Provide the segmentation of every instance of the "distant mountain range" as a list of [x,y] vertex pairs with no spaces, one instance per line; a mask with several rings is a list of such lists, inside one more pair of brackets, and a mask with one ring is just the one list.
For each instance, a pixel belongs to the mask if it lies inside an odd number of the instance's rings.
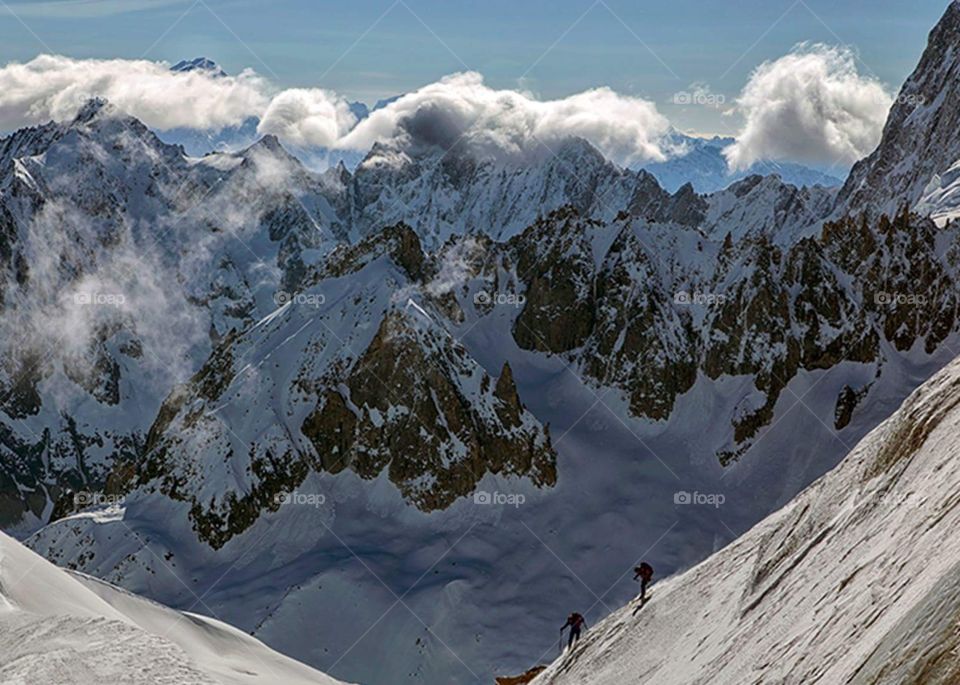
[[646,164],[641,166],[654,175],[665,190],[674,192],[686,183],[691,183],[695,191],[705,193],[723,189],[738,180],[754,175],[764,175],[777,174],[787,183],[800,187],[820,185],[826,187],[840,186],[843,181],[834,174],[844,174],[848,170],[841,168],[820,170],[796,163],[761,160],[744,169],[731,172],[722,151],[736,141],[730,137],[696,138],[676,132],[669,135],[667,149],[681,150],[665,162]]
[[[841,186],[842,180],[831,173],[845,173],[846,169],[820,170],[789,162],[759,161],[745,169],[734,172],[729,171],[722,149],[734,143],[734,138],[715,137],[707,139],[690,136],[674,131],[665,139],[665,148],[672,151],[670,159],[664,162],[636,165],[651,172],[665,190],[673,193],[688,182],[696,192],[705,193],[723,189],[732,183],[752,175],[778,174],[785,182],[799,187],[819,185],[827,187]],[[189,155],[199,157],[212,152],[236,152],[253,144],[259,137],[257,131],[260,119],[252,116],[239,125],[207,131],[185,128],[155,132],[164,142],[182,145]],[[342,162],[352,171],[364,158],[366,151],[330,150],[323,148],[297,148],[290,146],[289,151],[310,168],[321,171]],[[171,67],[175,71],[203,70],[218,76],[227,75],[220,66],[208,58],[199,57],[191,60],[184,60]],[[399,99],[399,95],[377,101],[372,108],[361,102],[352,102],[348,105],[358,121]]]

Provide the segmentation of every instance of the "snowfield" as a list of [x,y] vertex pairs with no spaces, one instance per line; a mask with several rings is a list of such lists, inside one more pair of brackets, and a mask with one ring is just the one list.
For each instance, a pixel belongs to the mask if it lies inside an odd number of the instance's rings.
[[900,409],[865,438],[840,465],[734,543],[687,572],[652,586],[651,598],[640,610],[635,599],[587,632],[571,653],[563,655],[533,682],[542,685],[588,685],[632,683],[682,684],[811,683],[932,684],[960,682],[960,536],[960,458],[960,361],[955,361],[912,394]]
[[114,684],[227,685],[335,685],[340,682],[268,648],[263,643],[222,622],[193,614],[178,612],[95,579],[58,568],[0,532],[0,682],[11,685],[53,684],[58,685]]

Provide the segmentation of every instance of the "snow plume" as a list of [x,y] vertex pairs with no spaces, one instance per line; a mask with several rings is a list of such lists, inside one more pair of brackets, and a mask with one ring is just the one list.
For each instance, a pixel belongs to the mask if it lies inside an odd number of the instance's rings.
[[556,100],[539,100],[529,93],[511,90],[496,90],[486,85],[479,73],[468,72],[451,75],[404,96],[371,114],[338,142],[338,148],[367,149],[375,143],[400,138],[411,142],[448,148],[461,141],[481,155],[516,159],[572,136],[585,138],[610,158],[623,164],[666,159],[661,140],[669,129],[669,123],[650,101],[619,94],[608,88],[597,88]]
[[441,297],[463,286],[481,269],[486,256],[486,250],[476,238],[471,236],[465,238],[446,250],[442,256],[439,268],[436,274],[425,286],[426,292],[433,297]]
[[[116,229],[98,223],[67,203],[51,199],[30,223],[23,245],[30,268],[28,282],[11,290],[10,305],[0,323],[0,340],[4,341],[3,352],[15,374],[18,360],[38,359],[72,369],[72,378],[101,376],[104,351],[126,341],[135,342],[139,353],[129,363],[141,368],[145,375],[136,382],[169,388],[171,383],[184,380],[194,369],[190,358],[208,345],[208,321],[187,299],[172,270],[164,265],[159,246],[135,245],[126,234],[112,233],[117,242],[104,250],[105,234]],[[70,404],[79,392],[75,385],[51,381],[47,389],[62,407]]]
[[249,69],[236,76],[215,77],[206,71],[172,72],[166,63],[143,60],[109,59],[80,59],[51,55],[41,55],[26,63],[11,63],[0,68],[0,130],[11,130],[52,120],[62,121],[71,119],[84,102],[94,96],[104,97],[117,107],[141,120],[148,126],[161,130],[183,127],[205,130],[240,124],[247,116],[262,114],[269,102],[266,82]]
[[808,163],[849,165],[870,152],[879,142],[885,120],[893,99],[880,82],[857,72],[855,55],[848,48],[800,44],[788,55],[761,65],[754,71],[736,102],[736,109],[745,117],[745,124],[736,142],[723,151],[731,168],[742,169],[761,159],[786,159]]

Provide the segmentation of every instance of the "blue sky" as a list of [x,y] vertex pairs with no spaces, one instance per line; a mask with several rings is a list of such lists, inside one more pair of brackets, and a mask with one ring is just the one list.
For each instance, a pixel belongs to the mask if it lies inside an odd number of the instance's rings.
[[670,96],[696,82],[702,84],[732,100],[759,62],[780,57],[801,41],[849,45],[857,51],[860,71],[897,87],[917,62],[928,32],[947,6],[945,0],[887,0],[832,2],[828,0],[740,0],[736,2],[589,0],[345,0],[337,2],[301,0],[16,0],[0,6],[0,62],[23,61],[48,51],[75,57],[140,57],[171,61],[201,55],[215,59],[230,73],[250,66],[281,86],[322,86],[368,102],[405,91],[467,68],[481,72],[494,88],[527,88],[542,97],[555,97],[602,85],[651,100],[682,129],[726,133],[731,125],[715,109],[674,105]]

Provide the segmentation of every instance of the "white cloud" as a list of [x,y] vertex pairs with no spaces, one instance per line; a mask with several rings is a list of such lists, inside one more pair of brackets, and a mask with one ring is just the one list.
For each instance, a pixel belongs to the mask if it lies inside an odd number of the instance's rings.
[[274,97],[263,115],[258,131],[262,133],[272,133],[284,141],[297,146],[312,146],[335,147],[343,136],[358,122],[355,116],[350,110],[348,102],[343,98],[330,91],[319,89],[290,89],[281,92]]
[[86,100],[95,95],[107,98],[111,103],[158,130],[179,127],[212,129],[239,124],[245,117],[262,113],[269,102],[266,82],[249,69],[239,75],[217,78],[201,71],[172,73],[166,63],[143,60],[122,60],[75,59],[61,56],[41,55],[26,63],[10,63],[0,69],[0,130],[11,130],[52,120],[69,120]]
[[42,54],[27,63],[12,63],[0,68],[0,132],[52,120],[68,121],[88,98],[99,95],[155,129],[186,128],[213,130],[240,123],[249,116],[261,117],[259,132],[276,134],[283,142],[298,147],[367,150],[376,142],[404,138],[416,143],[448,146],[463,140],[479,153],[503,156],[525,155],[572,135],[589,140],[610,158],[623,163],[665,159],[660,141],[670,124],[649,101],[598,88],[555,100],[540,100],[524,91],[490,89],[477,72],[454,74],[401,97],[358,124],[345,98],[331,91],[319,89],[276,89],[250,69],[237,76],[215,76],[205,71],[171,72],[167,63],[143,60],[81,59]]
[[597,88],[556,100],[539,100],[529,93],[511,90],[496,90],[487,86],[479,73],[467,72],[452,75],[405,95],[389,105],[371,114],[338,142],[338,147],[364,149],[376,142],[406,135],[415,142],[447,147],[464,140],[475,150],[489,155],[522,156],[571,135],[586,138],[609,157],[621,163],[665,159],[660,140],[669,128],[669,123],[650,101],[619,94],[608,88]]
[[[240,124],[247,117],[260,117],[259,133],[272,133],[293,148],[366,151],[375,143],[397,140],[446,148],[459,142],[478,154],[520,161],[531,155],[544,155],[562,139],[576,135],[589,141],[609,158],[624,165],[661,161],[675,153],[663,139],[671,125],[652,102],[601,87],[553,100],[539,99],[527,91],[491,88],[476,72],[456,73],[403,96],[358,123],[345,98],[332,91],[314,88],[278,89],[250,69],[237,76],[215,76],[207,71],[171,72],[167,63],[142,60],[96,60],[42,54],[31,61],[0,66],[0,132],[53,120],[69,120],[89,97],[101,96],[155,129],[188,128],[209,131]],[[760,159],[786,159],[805,162],[850,164],[876,145],[891,98],[879,81],[858,74],[853,55],[845,49],[819,45],[801,46],[788,55],[757,67],[735,104],[746,120],[738,142],[724,151],[732,168],[743,168]]]
[[745,117],[745,124],[736,142],[724,151],[731,168],[742,169],[761,159],[782,159],[810,163],[848,165],[869,153],[879,141],[892,98],[879,81],[858,73],[854,54],[848,49],[817,44],[799,46],[783,57],[760,65],[753,73],[736,102],[736,108]]

